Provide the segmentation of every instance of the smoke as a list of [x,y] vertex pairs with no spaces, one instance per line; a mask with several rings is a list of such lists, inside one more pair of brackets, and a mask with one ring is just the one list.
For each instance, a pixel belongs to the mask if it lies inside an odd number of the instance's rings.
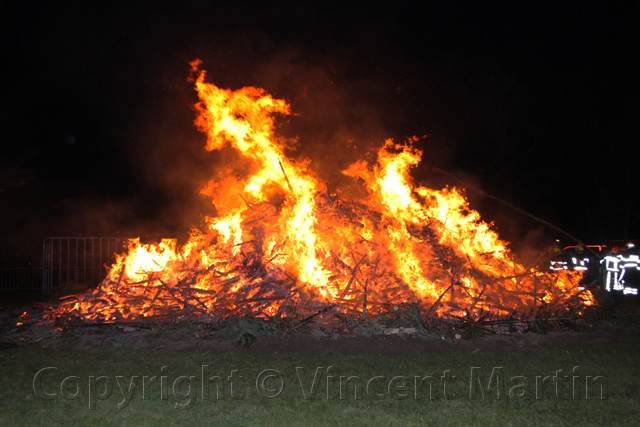
[[[347,179],[341,172],[354,162],[365,157],[375,161],[373,154],[387,138],[394,136],[393,123],[398,123],[399,110],[388,106],[393,90],[373,78],[350,79],[347,75],[351,64],[340,55],[318,54],[297,46],[286,45],[276,46],[268,35],[257,31],[250,31],[224,42],[225,49],[194,47],[191,59],[184,53],[169,67],[149,76],[143,89],[152,96],[130,117],[123,149],[136,187],[140,189],[135,200],[124,202],[117,212],[131,210],[136,213],[134,219],[118,214],[112,224],[120,229],[141,229],[143,234],[155,226],[157,232],[179,237],[187,235],[191,227],[197,227],[205,215],[215,215],[215,206],[199,193],[208,181],[232,170],[241,171],[244,160],[230,147],[208,153],[205,149],[206,136],[192,125],[196,115],[193,106],[198,100],[188,73],[188,63],[196,57],[203,58],[202,69],[207,71],[207,81],[224,88],[237,89],[243,86],[259,86],[276,98],[285,99],[291,106],[293,115],[276,118],[277,136],[286,147],[286,155],[298,160],[310,159],[309,168],[333,190]],[[87,218],[92,218],[92,208],[88,205]],[[240,197],[236,193],[228,197]]]
[[[287,147],[286,154],[298,160],[310,159],[309,168],[332,190],[352,183],[341,172],[357,160],[375,161],[375,153],[388,137],[400,142],[415,135],[419,137],[416,143],[424,152],[422,163],[412,171],[417,183],[436,189],[448,185],[465,186],[438,171],[451,171],[475,188],[482,188],[480,175],[469,170],[461,171],[469,159],[460,164],[461,138],[472,138],[464,122],[457,121],[469,106],[458,106],[456,100],[464,99],[466,88],[451,85],[451,68],[438,66],[413,70],[424,73],[420,79],[409,79],[399,86],[389,76],[389,69],[361,70],[362,55],[353,55],[353,47],[321,51],[279,39],[259,29],[246,29],[236,34],[205,36],[193,41],[192,45],[147,75],[141,88],[145,98],[129,117],[124,137],[123,149],[136,191],[136,197],[112,202],[110,207],[100,211],[93,202],[77,202],[77,210],[75,224],[110,217],[93,228],[124,230],[139,235],[151,233],[175,237],[186,237],[191,227],[197,227],[205,215],[216,215],[212,202],[198,193],[208,181],[229,170],[241,170],[242,158],[231,149],[208,152],[204,149],[206,136],[194,128],[196,94],[189,76],[189,62],[197,58],[203,60],[202,69],[207,70],[207,80],[223,88],[238,89],[244,86],[258,86],[276,98],[284,99],[291,105],[292,115],[276,118],[277,133]],[[486,203],[482,192],[468,190],[471,208],[478,209],[488,222],[496,222],[503,238],[515,237],[515,241],[542,239],[526,236],[531,226],[519,227],[512,213],[500,214],[502,207]],[[453,93],[453,100],[442,101]]]
[[[353,162],[371,154],[373,150],[379,148],[387,138],[394,137],[393,123],[400,123],[399,111],[390,100],[393,96],[393,89],[376,79],[363,77],[349,78],[348,73],[353,65],[339,53],[318,53],[287,44],[264,55],[255,56],[242,85],[260,86],[274,97],[284,99],[291,105],[292,116],[277,118],[277,134],[283,138],[288,148],[287,154],[294,158],[311,160],[310,168],[324,181],[336,186],[343,178],[341,172]],[[269,37],[256,31],[250,39],[247,35],[241,39],[245,43],[252,42],[244,48],[260,53]],[[216,66],[216,62],[204,60],[203,67],[207,71],[208,79],[218,86],[224,87],[223,83],[217,81],[216,76],[223,74]]]

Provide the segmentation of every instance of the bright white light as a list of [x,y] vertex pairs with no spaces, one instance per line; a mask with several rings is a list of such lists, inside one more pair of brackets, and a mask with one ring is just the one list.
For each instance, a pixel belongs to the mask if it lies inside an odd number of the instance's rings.
[[604,262],[607,273],[605,287],[607,291],[622,291],[625,295],[629,294],[638,295],[638,289],[625,286],[625,279],[626,271],[631,269],[640,270],[640,255],[632,255],[626,256],[623,254],[619,254],[615,256],[611,255],[606,256],[600,263]]

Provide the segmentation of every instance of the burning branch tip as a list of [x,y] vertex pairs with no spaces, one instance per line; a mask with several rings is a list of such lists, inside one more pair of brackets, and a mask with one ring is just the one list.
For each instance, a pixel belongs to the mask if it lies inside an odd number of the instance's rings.
[[247,206],[248,208],[253,209],[254,209],[254,205],[246,200],[241,194],[239,196],[244,202]]
[[291,184],[287,175],[280,159],[278,159],[278,162],[283,174],[287,184],[290,192],[293,193],[292,185]]

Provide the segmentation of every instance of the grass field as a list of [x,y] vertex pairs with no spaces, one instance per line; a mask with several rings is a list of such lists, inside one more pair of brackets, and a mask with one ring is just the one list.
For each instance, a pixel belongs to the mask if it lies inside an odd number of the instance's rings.
[[116,348],[108,350],[56,350],[26,346],[0,351],[0,374],[3,385],[0,389],[1,419],[4,425],[68,424],[187,425],[515,425],[637,425],[639,416],[640,340],[633,339],[624,343],[545,350],[532,353],[488,352],[452,352],[397,356],[332,354],[328,355],[252,355],[245,353],[211,354]]

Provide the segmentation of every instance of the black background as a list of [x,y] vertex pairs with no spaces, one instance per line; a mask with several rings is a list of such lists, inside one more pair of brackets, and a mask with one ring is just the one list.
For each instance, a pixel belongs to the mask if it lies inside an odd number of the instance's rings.
[[231,155],[204,151],[205,136],[194,128],[196,95],[189,77],[189,61],[200,58],[209,80],[222,87],[258,86],[290,102],[295,115],[279,121],[283,135],[298,139],[291,156],[312,157],[311,169],[332,183],[339,181],[339,171],[357,158],[367,157],[388,138],[425,137],[417,144],[424,150],[423,163],[413,171],[416,181],[440,188],[446,184],[466,187],[471,202],[516,248],[540,246],[559,238],[566,244],[575,243],[566,236],[485,195],[490,194],[559,227],[587,243],[639,237],[638,154],[640,112],[638,2],[612,6],[605,1],[529,2],[392,2],[382,4],[275,2],[82,2],[2,1],[1,157],[0,184],[2,265],[37,262],[39,246],[45,236],[110,235],[183,235],[213,208],[197,191]]

